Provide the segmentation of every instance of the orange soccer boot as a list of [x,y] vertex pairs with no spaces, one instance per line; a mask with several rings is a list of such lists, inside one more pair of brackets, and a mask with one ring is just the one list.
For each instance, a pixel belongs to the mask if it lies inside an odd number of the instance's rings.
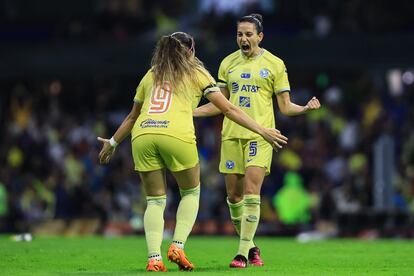
[[194,269],[194,265],[188,260],[185,254],[184,250],[178,247],[174,244],[172,244],[169,248],[167,256],[169,261],[175,263],[179,266],[179,270],[182,271],[191,271]]
[[146,269],[146,271],[151,272],[166,272],[167,270],[162,260],[150,259],[148,262]]

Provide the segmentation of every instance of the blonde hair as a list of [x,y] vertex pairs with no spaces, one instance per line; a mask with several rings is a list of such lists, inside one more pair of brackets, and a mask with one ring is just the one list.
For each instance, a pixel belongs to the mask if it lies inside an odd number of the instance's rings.
[[[157,44],[152,58],[151,65],[153,74],[154,86],[162,85],[167,82],[177,91],[185,84],[185,86],[195,87],[199,87],[198,72],[208,73],[203,64],[194,54],[194,39],[189,35],[182,32],[178,32],[171,35],[161,37]],[[186,89],[187,91],[193,89]]]

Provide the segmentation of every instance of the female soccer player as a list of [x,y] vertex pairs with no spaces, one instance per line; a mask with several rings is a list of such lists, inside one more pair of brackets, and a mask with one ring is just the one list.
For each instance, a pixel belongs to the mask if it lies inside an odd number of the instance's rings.
[[[280,111],[286,115],[297,115],[321,107],[318,99],[314,97],[304,106],[296,105],[290,101],[290,88],[286,68],[283,61],[266,50],[260,47],[260,43],[263,39],[263,23],[262,16],[258,14],[252,14],[237,20],[237,43],[240,49],[229,55],[221,62],[218,74],[218,85],[223,93],[234,105],[238,106],[259,124],[271,128],[275,128],[272,97],[275,93]],[[260,192],[264,177],[270,173],[270,169],[272,157],[272,147],[258,135],[241,127],[225,118],[223,123],[220,168],[220,172],[225,174],[225,179],[227,194],[227,202],[229,207],[231,219],[240,237],[238,253],[231,263],[229,267],[246,268],[248,260],[251,265],[260,266],[264,264],[260,257],[260,250],[255,246],[253,239],[259,222],[260,212]],[[194,112],[195,117],[209,116],[221,113],[214,105],[208,104],[197,108]]]
[[144,227],[148,251],[148,260],[147,271],[166,271],[162,259],[160,250],[164,225],[163,213],[166,205],[166,168],[171,171],[179,186],[181,197],[176,216],[176,225],[173,237],[173,242],[169,248],[167,258],[178,265],[180,270],[193,270],[194,266],[186,257],[183,249],[188,236],[191,231],[197,215],[199,205],[200,181],[200,170],[195,138],[192,113],[202,94],[230,119],[256,133],[269,143],[270,147],[280,148],[287,142],[287,138],[274,128],[263,128],[238,108],[233,105],[225,98],[216,85],[214,80],[198,58],[194,54],[194,40],[189,34],[177,32],[171,35],[162,37],[158,42],[151,63],[151,67],[141,81],[137,88],[132,109],[114,134],[111,139],[97,138],[104,143],[99,156],[100,163],[108,163],[117,146],[125,137],[131,133],[132,152],[136,170],[138,171],[146,193],[147,205],[144,217]]

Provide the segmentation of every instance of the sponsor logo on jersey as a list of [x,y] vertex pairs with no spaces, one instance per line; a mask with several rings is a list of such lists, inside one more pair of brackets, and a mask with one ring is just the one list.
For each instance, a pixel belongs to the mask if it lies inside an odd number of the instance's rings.
[[237,82],[232,82],[231,86],[232,86],[231,92],[233,93],[237,93],[239,89],[239,86]]
[[249,73],[243,73],[239,76],[244,79],[249,79],[251,76],[251,74]]
[[255,85],[246,84],[242,86],[240,90],[242,92],[252,92],[254,93],[258,92],[260,87],[256,85]]
[[262,78],[266,78],[269,74],[269,71],[266,69],[261,69],[259,73]]
[[168,128],[169,124],[170,121],[166,120],[159,120],[147,119],[143,121],[142,121],[140,125],[141,128]]
[[227,169],[233,169],[234,167],[234,161],[230,160],[227,160],[225,164]]
[[235,70],[236,69],[230,70],[232,69],[228,70],[228,72],[226,73],[230,74],[234,72]]
[[240,96],[239,101],[239,106],[244,107],[250,108],[250,97],[248,97]]

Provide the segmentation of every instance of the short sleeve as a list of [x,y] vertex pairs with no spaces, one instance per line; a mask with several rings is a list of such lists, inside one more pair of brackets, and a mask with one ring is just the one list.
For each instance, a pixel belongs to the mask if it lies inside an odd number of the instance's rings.
[[204,96],[205,96],[210,93],[216,92],[220,92],[220,90],[216,83],[214,79],[206,69],[205,71],[201,72],[199,72],[199,79],[201,87],[201,90]]
[[290,91],[290,86],[289,84],[287,70],[285,65],[283,62],[277,67],[275,79],[273,85],[273,89],[275,94],[278,94],[282,92],[289,91]]
[[136,93],[134,98],[134,102],[139,103],[140,103],[144,102],[145,96],[145,84],[146,80],[148,77],[149,72],[146,73],[146,74],[141,80],[137,88],[136,89]]
[[220,65],[218,73],[218,79],[217,83],[218,87],[226,87],[227,85],[228,77],[226,67],[223,60]]

